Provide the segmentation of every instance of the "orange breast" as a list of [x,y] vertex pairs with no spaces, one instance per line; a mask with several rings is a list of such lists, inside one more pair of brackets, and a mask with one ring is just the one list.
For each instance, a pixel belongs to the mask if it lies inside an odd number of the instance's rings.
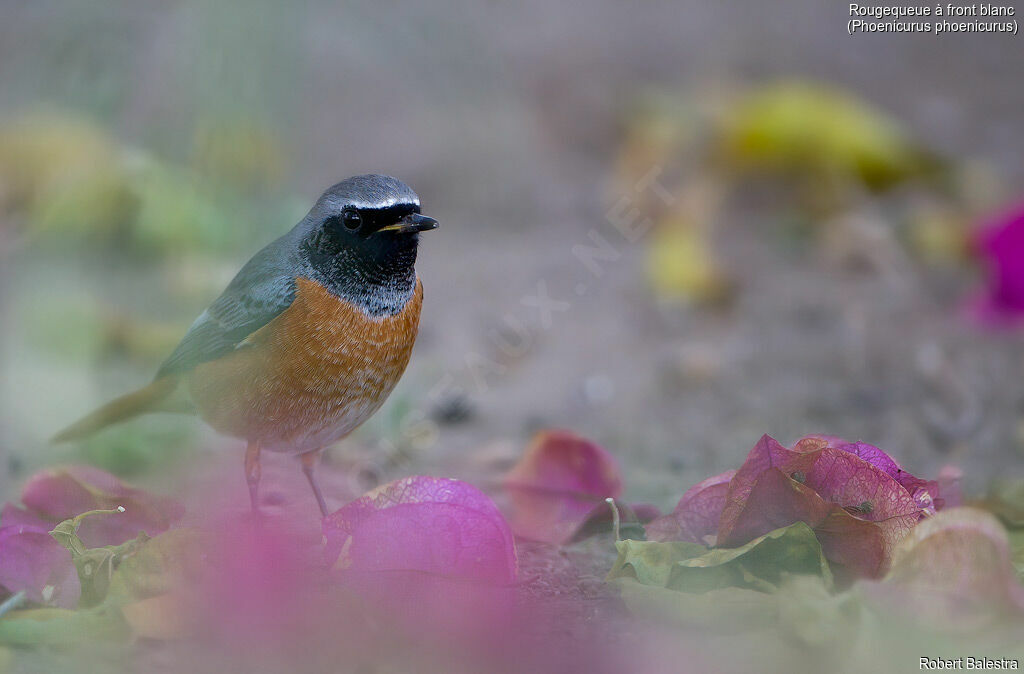
[[411,299],[399,314],[378,318],[370,317],[359,308],[334,296],[317,282],[299,278],[294,302],[286,311],[252,335],[235,352],[217,360],[197,366],[186,381],[192,398],[204,419],[220,432],[258,442],[270,451],[306,452],[321,448],[348,434],[375,412],[391,392],[407,366],[416,337],[422,302],[422,285],[418,280]]

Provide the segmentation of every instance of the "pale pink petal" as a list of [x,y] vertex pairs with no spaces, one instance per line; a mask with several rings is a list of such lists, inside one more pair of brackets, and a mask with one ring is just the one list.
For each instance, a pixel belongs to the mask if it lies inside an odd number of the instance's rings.
[[1024,203],[1014,207],[993,219],[991,223],[981,231],[976,240],[976,249],[986,262],[988,269],[988,285],[985,296],[989,308],[995,314],[1001,314],[1008,318],[1018,318],[1024,315]]
[[53,529],[55,521],[44,517],[34,512],[19,507],[9,502],[7,502],[0,511],[0,527],[18,526],[38,529],[39,531],[47,532]]
[[761,475],[771,468],[777,468],[800,483],[806,479],[806,474],[816,457],[815,450],[787,449],[770,436],[764,434],[751,451],[743,464],[730,481],[718,528],[718,544],[742,544],[771,530],[762,531],[737,543],[739,534],[734,532],[737,528],[737,522],[743,512],[747,507],[747,500]]
[[28,525],[11,525],[0,528],[0,585],[12,592],[24,591],[30,601],[66,608],[73,608],[77,605],[81,591],[80,582],[69,551],[62,546],[44,529]]
[[154,536],[164,531],[183,514],[184,508],[176,501],[127,486],[114,476],[101,470],[87,466],[64,466],[45,470],[31,477],[22,490],[22,501],[30,510],[55,523],[93,509],[112,509],[122,505],[126,511],[117,517],[89,518],[80,525],[79,536],[88,547],[119,544],[135,537],[142,532]]
[[830,446],[834,439],[820,436],[806,438],[789,451],[766,435],[756,445],[741,468],[730,482],[718,532],[717,545],[728,547],[738,546],[780,527],[802,520],[813,527],[829,560],[845,566],[858,576],[876,577],[886,570],[894,547],[921,517],[921,507],[896,479],[882,469],[853,453]]
[[570,540],[595,507],[607,498],[619,498],[623,487],[618,464],[608,452],[588,440],[566,431],[548,431],[538,434],[518,464],[507,474],[504,483],[511,504],[510,521],[517,536],[539,541],[560,544]]
[[949,509],[920,522],[896,550],[891,570],[880,590],[914,616],[945,627],[969,628],[1006,625],[1009,618],[1024,620],[1024,592],[1013,566],[1006,531],[992,515],[981,510],[963,507]]
[[494,503],[487,496],[471,485],[457,480],[419,476],[391,482],[350,503],[323,520],[327,560],[338,569],[367,572],[413,571],[498,584],[512,583],[516,576],[516,559],[511,530]]
[[730,482],[737,471],[731,470],[707,479],[691,487],[681,498],[673,512],[651,522],[645,527],[649,541],[685,541],[705,543],[717,533],[719,521],[725,504]]

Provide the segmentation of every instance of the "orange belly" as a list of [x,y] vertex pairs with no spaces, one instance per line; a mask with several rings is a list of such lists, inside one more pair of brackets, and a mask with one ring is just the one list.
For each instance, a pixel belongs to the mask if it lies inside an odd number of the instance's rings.
[[219,432],[257,442],[270,451],[304,452],[320,449],[350,433],[378,409],[396,385],[407,366],[416,337],[422,301],[422,284],[418,281],[410,300],[399,314],[374,319],[359,308],[333,295],[317,282],[299,278],[294,301],[287,310],[252,335],[234,352],[215,361],[201,364],[188,375],[187,388],[203,419]]

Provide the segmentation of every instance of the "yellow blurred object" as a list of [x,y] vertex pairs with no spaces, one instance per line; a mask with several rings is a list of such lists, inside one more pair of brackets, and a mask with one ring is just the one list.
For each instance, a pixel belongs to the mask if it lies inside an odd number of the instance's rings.
[[647,255],[647,272],[649,281],[656,294],[662,299],[691,301],[699,303],[715,303],[726,299],[731,286],[716,263],[708,236],[704,231],[681,219],[675,219],[663,223],[653,231]]
[[934,205],[918,207],[911,215],[908,233],[909,243],[915,254],[930,263],[949,264],[961,262],[968,258],[970,250],[970,235],[971,219],[960,212],[951,208]]
[[786,82],[771,85],[747,95],[726,112],[720,128],[720,149],[727,166],[739,172],[785,173],[815,180],[821,173],[860,183],[872,189],[880,189],[922,172],[927,168],[924,153],[907,139],[902,130],[893,120],[854,97],[838,89],[818,84],[799,82]]
[[269,128],[254,121],[236,120],[227,120],[202,124],[195,136],[192,155],[192,165],[198,173],[217,182],[224,182],[241,190],[259,190],[279,185],[285,172],[285,151],[278,139]]
[[[136,247],[149,252],[222,251],[238,241],[239,232],[229,225],[206,182],[186,171],[167,165],[129,146],[119,145],[98,127],[83,119],[65,114],[33,113],[0,127],[0,205],[6,213],[23,217],[29,231],[59,245],[74,245],[88,240]],[[269,142],[258,143],[254,131],[234,140],[247,151],[261,172],[271,165]]]
[[956,167],[955,177],[956,181],[955,189],[959,202],[965,206],[971,213],[982,213],[994,211],[1009,200],[1010,196],[1005,183],[998,171],[991,165],[984,161],[973,159],[965,161]]
[[161,640],[169,640],[185,638],[196,633],[195,626],[180,596],[174,593],[167,593],[121,605],[121,610],[126,622],[136,637]]
[[614,168],[615,198],[626,195],[645,216],[660,218],[667,208],[664,195],[646,185],[652,178],[657,181],[659,187],[675,194],[689,163],[694,161],[692,149],[701,136],[700,119],[697,112],[680,100],[655,92],[648,92],[635,104],[625,120],[622,140],[619,146]]
[[100,342],[97,347],[102,352],[136,361],[148,367],[159,364],[181,339],[183,326],[175,322],[152,321],[140,318],[134,314],[129,314],[114,306],[106,306],[100,311],[102,331]]
[[139,169],[133,179],[134,188],[139,200],[138,212],[133,227],[134,243],[144,250],[182,252],[193,250],[222,251],[231,247],[238,239],[240,231],[229,223],[225,215],[191,175],[171,167],[153,162]]
[[19,118],[0,127],[0,197],[4,211],[26,213],[31,227],[52,231],[73,230],[83,232],[108,231],[122,224],[132,214],[133,202],[119,150],[111,138],[97,127],[84,119],[48,112],[40,112]]

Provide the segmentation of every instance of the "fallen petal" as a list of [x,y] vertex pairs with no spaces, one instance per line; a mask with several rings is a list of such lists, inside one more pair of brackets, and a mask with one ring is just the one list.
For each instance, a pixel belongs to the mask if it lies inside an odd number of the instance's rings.
[[648,540],[657,541],[688,541],[698,543],[706,543],[717,533],[719,521],[725,504],[730,482],[738,471],[730,470],[707,479],[691,487],[682,497],[673,512],[655,520],[646,526]]
[[1010,618],[1024,620],[1024,589],[1016,577],[1006,532],[995,517],[979,509],[961,507],[945,511],[923,521],[910,533],[896,550],[891,569],[882,586],[887,593],[897,592],[899,602],[913,615],[926,618],[929,623],[966,628],[1000,624]]
[[609,453],[597,445],[581,437],[567,431],[547,431],[537,435],[518,464],[505,476],[504,485],[511,502],[510,522],[517,536],[559,545],[570,540],[595,507],[607,498],[619,498],[623,487],[618,465]]
[[457,480],[419,476],[399,480],[383,485],[326,517],[323,522],[327,561],[337,569],[361,572],[412,571],[497,584],[509,584],[516,578],[516,557],[511,529],[491,499],[471,485]]
[[24,591],[29,601],[66,608],[73,608],[77,606],[81,591],[79,578],[70,553],[58,543],[44,530],[32,526],[13,525],[0,528],[0,585],[12,592]]
[[987,285],[981,297],[975,299],[975,315],[984,322],[993,325],[1008,325],[1019,321],[1024,315],[1024,205],[1016,205],[992,220],[976,238],[975,249],[988,268]]
[[22,501],[31,510],[54,523],[68,519],[86,511],[112,509],[122,505],[126,511],[118,517],[106,518],[91,518],[82,523],[79,534],[88,547],[119,544],[136,537],[141,531],[154,536],[164,531],[183,514],[184,508],[176,501],[127,486],[114,476],[101,470],[87,466],[67,466],[45,470],[31,477],[22,490]]

